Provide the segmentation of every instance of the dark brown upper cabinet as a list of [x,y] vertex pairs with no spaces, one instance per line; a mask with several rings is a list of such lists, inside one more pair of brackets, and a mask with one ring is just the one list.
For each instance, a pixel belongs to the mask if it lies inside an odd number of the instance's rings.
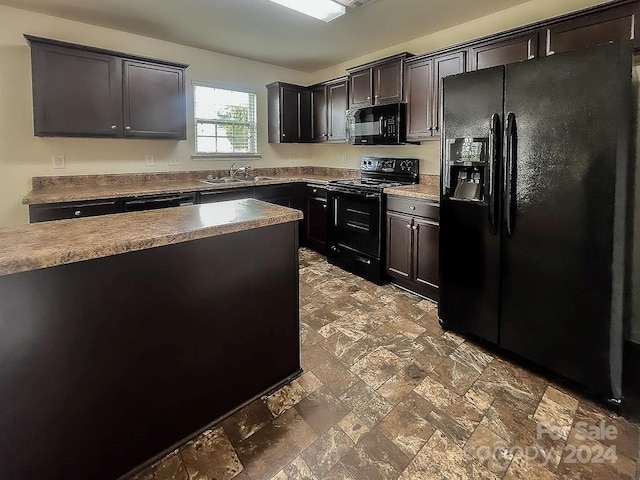
[[440,95],[442,79],[447,76],[464,72],[466,68],[466,51],[461,51],[433,57],[410,59],[406,64],[406,87],[407,113],[407,141],[422,141],[437,138],[439,134],[440,120]]
[[404,76],[404,61],[413,55],[408,53],[403,53],[364,65],[348,69],[349,75],[350,108],[360,108],[378,104],[401,102],[403,98]]
[[495,41],[491,41],[474,46],[470,48],[470,70],[476,70],[528,60],[538,57],[538,47],[539,35],[537,31],[501,40]]
[[123,64],[124,76],[124,137],[137,137],[148,138],[152,137],[186,139],[185,97],[184,92],[184,73],[182,69],[145,62],[125,60]]
[[428,58],[413,62],[408,62],[406,66],[406,80],[407,112],[407,141],[417,141],[426,140],[432,137],[433,133],[433,58]]
[[311,124],[311,138],[314,143],[330,142],[337,143],[346,141],[346,113],[348,105],[348,82],[346,77],[332,80],[316,86],[310,87],[311,103],[312,107]]
[[638,24],[638,16],[640,9],[637,3],[603,11],[590,15],[580,16],[570,20],[551,25],[545,29],[545,56],[589,47],[616,41],[626,40],[637,41],[640,34],[640,28]]
[[311,137],[313,142],[326,142],[328,137],[327,122],[327,88],[325,84],[310,89],[311,96],[312,112]]
[[434,67],[433,102],[433,135],[439,135],[440,131],[440,97],[441,93],[442,79],[448,76],[466,72],[466,52],[461,51],[435,57],[433,61]]
[[121,100],[122,96],[122,65],[116,57],[44,43],[31,43],[32,62],[34,121],[34,132],[36,136],[93,136],[114,137],[122,135],[123,129]]
[[268,143],[304,143],[311,141],[311,93],[306,87],[280,82],[267,85],[268,95]]
[[164,62],[96,48],[25,35],[31,46],[33,87],[34,131],[35,136],[92,137],[134,137],[141,138],[186,139],[186,111],[184,73],[187,65]]
[[368,68],[362,71],[356,72],[349,76],[350,104],[350,108],[359,108],[372,105],[373,87],[373,70]]
[[348,108],[348,82],[345,77],[336,81],[331,82],[327,84],[327,96],[328,100],[327,107],[328,129],[328,142],[332,142],[337,143],[346,141],[346,112]]

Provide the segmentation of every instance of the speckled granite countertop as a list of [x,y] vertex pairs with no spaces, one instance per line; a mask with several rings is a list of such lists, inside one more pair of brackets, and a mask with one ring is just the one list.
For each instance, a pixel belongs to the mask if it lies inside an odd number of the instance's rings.
[[279,176],[273,180],[266,180],[217,184],[209,184],[193,179],[181,179],[140,182],[87,185],[59,185],[45,186],[31,191],[27,196],[23,198],[22,203],[28,205],[81,201],[114,198],[132,197],[148,195],[220,190],[236,188],[284,184],[296,182],[304,182],[320,184],[324,184],[342,177],[327,175],[306,174],[290,176]]
[[411,185],[399,187],[387,188],[384,190],[384,194],[402,196],[438,202],[440,201],[439,189],[439,185],[418,184],[414,185]]
[[87,260],[241,231],[300,220],[303,216],[300,211],[252,199],[119,214],[0,228],[0,276]]

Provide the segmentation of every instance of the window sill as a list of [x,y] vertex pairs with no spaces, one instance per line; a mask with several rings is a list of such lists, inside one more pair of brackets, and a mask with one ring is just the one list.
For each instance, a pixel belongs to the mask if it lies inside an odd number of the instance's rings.
[[205,161],[209,159],[217,160],[234,159],[261,159],[263,155],[259,154],[237,153],[210,153],[206,154],[195,154],[190,156],[193,161]]

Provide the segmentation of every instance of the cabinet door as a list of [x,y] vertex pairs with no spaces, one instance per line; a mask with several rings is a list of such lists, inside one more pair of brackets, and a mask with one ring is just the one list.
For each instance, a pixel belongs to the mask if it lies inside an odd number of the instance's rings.
[[313,142],[324,142],[328,140],[327,123],[327,87],[323,85],[311,90],[312,117],[311,128],[311,137]]
[[554,25],[546,29],[546,47],[545,54],[550,55],[608,43],[612,41],[633,40],[637,39],[640,32],[637,25],[636,16],[634,11],[637,7],[632,8],[627,7],[575,20],[571,20]]
[[433,107],[432,103],[433,99],[433,63],[432,59],[427,59],[406,66],[407,111],[407,140],[414,141],[424,140],[432,137],[433,123]]
[[186,118],[184,84],[184,71],[181,69],[144,62],[124,60],[123,64],[124,72],[124,105],[125,137],[140,137],[186,139]]
[[348,83],[346,80],[339,83],[327,86],[328,96],[328,118],[329,124],[328,133],[330,142],[346,142],[346,112],[348,108]]
[[386,270],[389,275],[407,279],[411,279],[411,253],[412,231],[412,216],[387,212],[387,263]]
[[414,264],[414,282],[427,290],[438,286],[439,282],[439,276],[438,263],[439,257],[438,253],[439,243],[439,223],[424,219],[414,218],[414,248],[413,252]]
[[326,247],[327,227],[327,202],[317,198],[308,198],[307,200],[306,239],[309,245],[317,250],[322,250]]
[[442,79],[448,76],[457,74],[464,73],[466,69],[466,52],[462,51],[455,53],[438,57],[433,60],[434,72],[433,92],[432,96],[433,112],[433,135],[439,136],[440,130],[440,99]]
[[403,98],[403,66],[404,64],[402,60],[398,60],[385,63],[381,65],[374,67],[374,104],[401,102]]
[[539,35],[537,31],[526,35],[513,37],[503,41],[493,42],[471,47],[470,51],[471,63],[471,70],[475,70],[513,63],[532,59],[538,57],[538,41]]
[[35,136],[80,136],[113,137],[123,135],[122,112],[122,61],[116,57],[77,49],[32,42],[32,49],[34,132]]
[[300,116],[301,94],[300,89],[294,87],[284,86],[281,89],[281,109],[280,113],[281,131],[281,141],[284,143],[292,143],[299,142],[301,134],[300,129]]
[[372,105],[373,79],[372,69],[365,69],[365,70],[351,74],[349,77],[350,88],[349,86],[350,96],[350,108],[358,108]]

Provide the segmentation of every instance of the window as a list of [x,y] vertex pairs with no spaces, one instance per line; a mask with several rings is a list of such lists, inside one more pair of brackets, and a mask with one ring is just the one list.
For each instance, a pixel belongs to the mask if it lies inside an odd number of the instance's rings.
[[256,93],[237,91],[207,86],[195,85],[194,90],[196,137],[196,154],[224,154],[237,155],[246,154],[253,155],[257,154]]

